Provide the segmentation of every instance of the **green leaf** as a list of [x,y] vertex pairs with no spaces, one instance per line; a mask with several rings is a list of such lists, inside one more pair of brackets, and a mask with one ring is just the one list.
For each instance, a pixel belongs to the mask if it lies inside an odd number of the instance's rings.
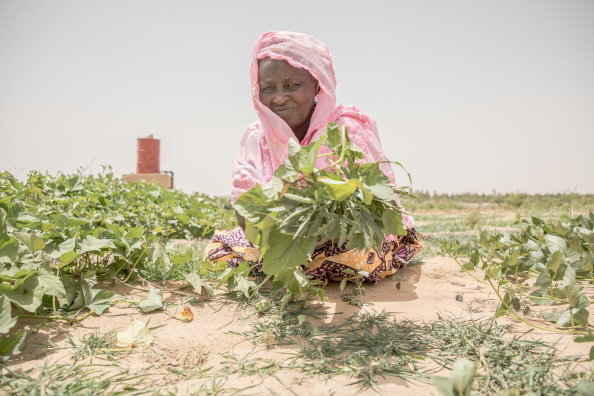
[[550,321],[554,323],[558,321],[561,316],[563,315],[564,311],[549,311],[551,312],[547,312],[541,313],[541,316],[545,319]]
[[545,244],[549,250],[553,253],[560,251],[564,251],[567,247],[565,239],[555,235],[550,235],[550,234],[544,236],[545,242]]
[[347,282],[347,278],[343,278],[340,283],[340,291],[343,292],[345,288]]
[[28,332],[20,330],[13,334],[6,336],[0,337],[0,356],[2,360],[6,360],[12,356],[16,355],[21,353],[24,347],[24,341]]
[[9,238],[3,241],[0,240],[0,264],[10,264],[14,263],[17,259],[19,249],[19,245],[16,239],[12,238]]
[[6,220],[7,218],[7,214],[5,210],[1,208],[0,209],[0,240],[1,240],[7,237],[7,224]]
[[582,227],[577,227],[577,230],[581,238],[582,238],[588,242],[589,244],[594,245],[594,230],[589,229]]
[[554,278],[558,271],[561,263],[562,261],[562,255],[561,251],[557,250],[552,255],[546,264],[547,269],[549,270],[552,275],[553,279]]
[[471,255],[469,259],[470,263],[472,264],[473,268],[477,266],[479,262],[480,258],[480,254],[478,250],[479,249],[475,249]]
[[206,282],[201,278],[199,274],[195,273],[184,273],[183,275],[186,280],[190,283],[196,292],[196,293],[201,294],[203,288],[209,296],[213,296],[213,289],[211,285]]
[[299,268],[297,268],[292,270],[288,269],[279,274],[275,278],[275,280],[280,280],[284,282],[284,283],[291,293],[295,295],[302,294],[304,289],[309,283],[307,277],[303,274]]
[[163,298],[162,291],[158,289],[151,287],[149,290],[149,294],[147,298],[141,301],[138,306],[142,312],[146,313],[154,311],[163,308],[163,304],[162,300]]
[[268,244],[270,247],[263,257],[262,271],[268,275],[274,275],[278,274],[285,269],[294,268],[300,265],[305,265],[314,246],[314,242],[304,238],[293,239],[290,235],[283,234],[277,231],[270,233]]
[[382,215],[382,222],[384,226],[382,230],[385,235],[405,235],[408,233],[404,227],[403,217],[401,213],[395,210],[385,210]]
[[45,241],[41,235],[35,233],[15,232],[14,235],[17,239],[27,246],[32,252],[36,252],[43,249],[45,246]]
[[506,314],[508,311],[511,305],[511,294],[508,292],[506,292],[503,298],[498,307],[495,315],[496,317],[500,317]]
[[[585,379],[581,381],[580,381],[575,388],[575,390],[579,396],[590,396],[594,395],[594,383],[590,380]],[[590,360],[594,360],[594,346],[593,346],[590,351]]]
[[476,365],[468,359],[463,358],[457,360],[454,364],[452,372],[450,376],[452,380],[454,385],[454,389],[456,390],[458,395],[469,396],[471,392],[472,386],[473,381],[476,374]]
[[7,291],[5,294],[8,299],[28,312],[34,312],[41,304],[44,293],[44,289],[41,287],[37,287],[39,283],[36,274],[28,278],[22,286],[12,291]]
[[329,123],[326,128],[327,143],[329,148],[334,151],[338,150],[341,145],[341,140],[340,129],[337,123]]
[[302,147],[292,139],[289,142],[289,153],[288,160],[292,165],[295,170],[306,175],[312,173],[314,168],[316,157],[320,148],[326,141],[326,136],[321,136],[320,138],[306,146]]
[[377,162],[362,164],[359,169],[359,173],[364,186],[372,192],[378,198],[389,201],[397,201],[398,197],[390,180],[383,172],[380,168],[381,163]]
[[59,278],[52,271],[47,264],[44,264],[39,267],[38,272],[38,279],[39,285],[37,286],[44,289],[46,295],[49,295],[57,297],[63,301],[65,300],[66,296],[66,292],[64,286]]
[[323,177],[318,179],[324,185],[329,197],[333,200],[338,201],[343,201],[350,197],[355,190],[361,185],[360,181],[355,179],[343,180],[338,181],[327,177]]
[[582,289],[574,284],[570,284],[563,287],[562,291],[564,296],[567,300],[571,308],[584,308],[589,305],[589,301],[587,297],[582,294]]
[[286,199],[299,203],[308,204],[313,204],[315,201],[313,199],[299,195],[295,194],[287,193],[283,196]]
[[361,159],[365,158],[365,154],[358,146],[351,142],[347,144],[347,151],[348,149],[347,155],[351,156],[357,159]]
[[219,282],[218,283],[216,287],[218,288],[222,286],[223,284],[227,283],[230,278],[232,278],[235,273],[237,273],[237,268],[230,267],[226,267],[218,277]]
[[11,316],[11,303],[9,299],[4,295],[0,295],[0,334],[6,333],[17,323],[17,318]]
[[364,186],[359,186],[359,190],[360,190],[363,196],[363,201],[365,205],[371,205],[374,197],[370,190]]
[[111,302],[115,294],[114,292],[105,290],[97,289],[91,289],[91,299],[90,303],[85,306],[90,310],[94,312],[95,314],[100,315],[111,306]]
[[292,296],[292,294],[291,292],[287,290],[287,291],[283,297],[282,296],[280,307],[279,307],[281,311],[285,309],[284,308],[286,305],[290,300]]
[[542,290],[537,290],[531,293],[528,297],[530,301],[538,305],[543,306],[549,306],[555,303],[555,302],[556,301],[546,297],[550,297],[549,292],[548,294],[548,289],[540,289]]
[[584,342],[594,342],[594,333],[591,333],[590,331],[590,333],[576,337],[575,339],[574,337],[574,342],[579,342],[577,343]]
[[589,311],[583,308],[575,308],[571,311],[573,311],[573,317],[574,325],[578,325],[576,326],[582,325],[586,326],[589,325]]
[[250,298],[250,289],[256,289],[257,285],[252,281],[251,281],[244,276],[240,275],[235,275],[234,277],[235,285],[235,289],[236,289],[242,292],[246,298]]
[[261,241],[260,240],[260,228],[259,228],[250,222],[246,220],[245,234],[247,239],[251,242],[256,246],[259,246]]
[[299,153],[303,146],[300,145],[297,141],[293,139],[289,139],[288,144],[288,156],[293,156]]
[[73,252],[75,249],[76,245],[75,238],[69,238],[60,243],[57,248],[50,251],[48,253],[52,258],[58,259],[65,254],[69,252]]
[[241,195],[233,205],[234,209],[244,218],[254,224],[256,224],[260,222],[266,214],[262,210],[262,205],[268,201],[268,196],[263,191],[261,186],[257,185]]
[[511,300],[511,304],[513,308],[517,311],[520,311],[521,308],[520,301],[517,297],[513,297]]
[[568,265],[565,270],[563,278],[563,281],[565,285],[571,285],[576,283],[576,273],[574,269],[570,266]]
[[535,286],[540,289],[548,289],[552,281],[551,277],[548,272],[549,271],[543,270],[542,270],[536,281]]
[[69,251],[71,252],[66,252],[59,256],[59,259],[61,263],[59,267],[63,267],[69,264],[77,259],[82,255],[73,251]]
[[25,213],[20,213],[16,219],[17,221],[22,222],[35,223],[39,222],[39,219],[35,217]]
[[266,184],[262,188],[262,192],[270,199],[278,199],[279,195],[283,189],[284,184],[281,178],[274,175],[271,180]]
[[[558,316],[556,323],[558,326],[569,327],[571,326],[586,325],[588,324],[588,319],[589,313],[586,309],[580,308],[573,308],[573,309],[561,312],[555,312]],[[546,319],[551,320],[555,318],[554,315],[547,316],[543,315]],[[573,323],[571,322],[573,318]]]
[[129,239],[134,239],[142,237],[144,231],[142,227],[132,227],[134,228],[130,228],[128,231],[124,236],[124,238]]
[[280,165],[275,172],[273,178],[277,177],[278,179],[289,181],[289,182],[294,181],[298,178],[300,174],[295,170],[290,162],[286,160],[286,162]]
[[436,389],[444,396],[459,396],[453,392],[453,387],[454,387],[453,383],[451,379],[446,377],[440,377],[437,376],[433,377],[432,382]]
[[442,395],[447,396],[470,396],[472,388],[473,381],[476,374],[476,365],[466,358],[463,358],[456,360],[449,378],[439,377],[433,377],[433,384]]
[[93,251],[100,251],[106,248],[116,248],[113,244],[112,239],[100,239],[95,237],[89,234],[85,239],[81,241],[80,246],[80,253],[88,252]]
[[182,266],[192,261],[193,256],[191,250],[184,250],[186,251],[179,252],[175,252],[171,253],[170,258],[169,256],[171,263],[175,266]]

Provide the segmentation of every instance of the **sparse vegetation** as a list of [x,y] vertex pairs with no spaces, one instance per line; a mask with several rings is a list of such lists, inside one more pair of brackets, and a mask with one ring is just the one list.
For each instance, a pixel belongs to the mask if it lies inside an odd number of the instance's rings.
[[[270,378],[282,386],[288,386],[285,373],[298,373],[296,383],[308,377],[337,379],[352,384],[353,394],[367,388],[382,390],[381,383],[394,378],[420,382],[444,392],[471,367],[476,367],[476,375],[466,388],[477,394],[592,395],[593,372],[586,365],[590,357],[561,355],[555,345],[514,332],[513,325],[499,323],[495,318],[480,318],[489,308],[486,296],[464,298],[464,310],[479,318],[471,320],[447,316],[428,322],[395,320],[391,313],[366,311],[370,299],[359,282],[345,283],[342,291],[351,313],[329,324],[322,321],[328,314],[307,299],[289,300],[281,311],[282,294],[263,283],[265,277],[244,263],[233,269],[203,261],[202,251],[214,228],[227,228],[235,224],[229,200],[164,190],[148,184],[123,184],[107,170],[99,176],[32,174],[28,182],[19,182],[4,172],[0,179],[0,351],[8,360],[0,364],[0,393],[20,395],[39,394],[191,394],[208,395],[248,393]],[[562,194],[537,196],[520,194],[479,195],[475,194],[451,195],[415,193],[419,199],[403,198],[404,207],[414,213],[425,247],[415,264],[446,251],[455,255],[465,269],[482,282],[491,281],[502,298],[498,314],[516,315],[543,328],[580,334],[576,341],[591,341],[589,319],[583,312],[591,295],[592,271],[583,265],[591,260],[593,195]],[[155,344],[144,350],[118,349],[113,339],[117,329],[93,330],[46,345],[44,363],[24,369],[15,369],[19,356],[8,357],[31,346],[28,337],[55,321],[66,324],[57,332],[67,334],[86,318],[106,312],[116,304],[146,316],[165,315],[172,321],[187,320],[179,316],[182,306],[194,309],[194,321],[200,321],[203,310],[237,309],[229,323],[245,321],[247,327],[234,330],[232,335],[255,344],[252,350],[229,351],[217,357],[190,344],[179,350],[166,350]],[[553,325],[538,317],[544,299],[552,301],[553,310],[561,313]],[[140,353],[149,365],[142,370],[131,370],[122,362]],[[131,300],[115,293],[114,285],[136,291],[142,297]],[[528,261],[538,251],[524,246],[536,242],[543,257],[529,266]],[[244,387],[236,387],[231,378],[251,378]],[[175,384],[197,380],[196,385],[178,391]],[[281,358],[262,355],[262,351],[282,352]],[[467,358],[472,365],[457,364],[460,358]],[[563,238],[566,247],[551,248]],[[395,285],[407,284],[395,274]],[[66,360],[52,361],[55,352]],[[566,311],[570,322],[559,322]],[[357,281],[365,274],[352,274]],[[544,283],[545,272],[551,281]]]

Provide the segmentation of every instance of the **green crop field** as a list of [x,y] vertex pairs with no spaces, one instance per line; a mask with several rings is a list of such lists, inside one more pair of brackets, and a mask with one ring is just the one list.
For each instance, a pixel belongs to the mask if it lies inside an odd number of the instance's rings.
[[[351,394],[382,391],[392,379],[423,384],[435,394],[454,395],[590,395],[594,394],[592,363],[594,356],[590,303],[593,287],[594,195],[461,194],[451,195],[418,192],[402,198],[403,207],[413,214],[425,248],[410,266],[428,270],[433,260],[456,260],[456,271],[487,290],[497,307],[491,314],[480,318],[443,317],[435,321],[395,320],[389,312],[368,312],[373,288],[357,280],[343,291],[329,284],[330,297],[341,300],[346,315],[341,322],[323,323],[318,297],[295,291],[287,302],[284,291],[272,288],[263,275],[243,263],[234,269],[204,261],[203,250],[216,229],[229,229],[237,224],[229,199],[170,190],[144,183],[123,183],[108,169],[97,175],[32,173],[22,182],[7,173],[0,174],[0,393],[15,395],[127,394],[254,394],[269,390],[270,394],[291,394],[308,375],[321,383],[338,379]],[[236,343],[243,342],[268,354],[222,352],[215,357],[206,350],[191,348],[170,365],[157,363],[167,354],[158,346],[167,342],[167,323],[190,322],[200,325],[207,312],[233,312],[224,321],[243,324],[220,335]],[[109,328],[73,334],[107,315],[135,316],[147,322],[145,327]],[[515,325],[564,338],[566,344],[582,346],[580,354],[562,354],[553,342],[529,339],[513,331]],[[125,358],[153,362],[140,368],[123,365]],[[386,281],[397,294],[402,280],[398,276]],[[59,337],[38,338],[45,332]],[[182,387],[193,380],[194,388]]]

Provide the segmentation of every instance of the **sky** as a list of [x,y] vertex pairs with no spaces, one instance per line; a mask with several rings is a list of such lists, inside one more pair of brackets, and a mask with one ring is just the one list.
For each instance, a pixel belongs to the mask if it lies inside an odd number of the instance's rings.
[[[233,163],[244,129],[256,119],[250,95],[249,69],[252,45],[263,31],[290,30],[314,35],[330,47],[337,78],[337,103],[353,105],[376,120],[385,153],[390,159],[401,162],[412,175],[414,190],[447,193],[475,192],[594,193],[594,2],[589,0],[417,1],[304,1],[285,3],[274,1],[152,1],[0,0],[0,171],[7,171],[22,179],[32,170],[72,173],[78,169],[97,173],[103,165],[110,165],[117,175],[135,172],[137,138],[152,134],[161,140],[161,169],[174,171],[176,188],[223,196],[230,192]],[[407,182],[400,171],[399,181]]]

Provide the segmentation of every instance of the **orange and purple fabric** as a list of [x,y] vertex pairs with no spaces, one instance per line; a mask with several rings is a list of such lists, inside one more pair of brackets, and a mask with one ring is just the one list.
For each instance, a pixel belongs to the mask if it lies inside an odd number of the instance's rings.
[[[367,251],[346,249],[345,244],[341,246],[329,241],[316,247],[309,261],[302,266],[304,272],[310,280],[333,281],[339,281],[345,278],[353,278],[345,269],[352,269],[355,273],[362,270],[368,274],[363,280],[375,284],[385,277],[393,274],[400,268],[404,267],[423,248],[414,229],[408,229],[408,234],[404,236],[393,236],[382,243],[380,248]],[[236,267],[240,261],[246,261],[253,265],[258,263],[259,257],[258,249],[248,240],[240,227],[225,231],[216,231],[214,236],[205,250],[206,257],[213,263],[224,261],[230,266]]]

